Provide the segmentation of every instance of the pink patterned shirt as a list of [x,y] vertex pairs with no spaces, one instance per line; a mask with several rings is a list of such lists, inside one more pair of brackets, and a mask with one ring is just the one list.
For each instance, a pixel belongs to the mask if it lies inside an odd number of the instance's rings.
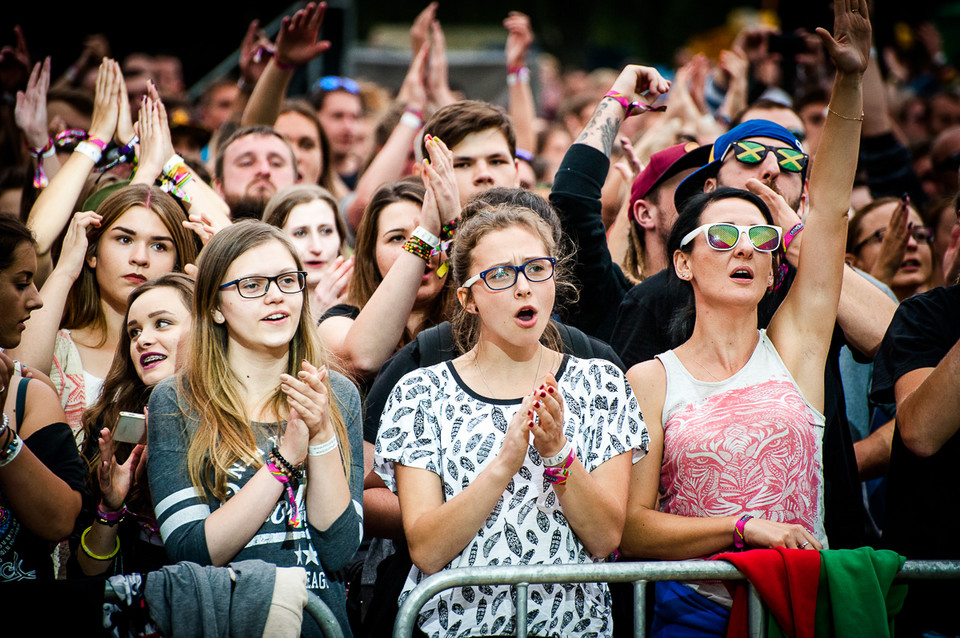
[[694,379],[671,350],[658,356],[667,373],[667,386],[662,419],[664,431],[664,450],[660,480],[660,511],[684,516],[721,517],[747,513],[770,520],[803,525],[826,546],[823,524],[823,478],[821,450],[824,416],[807,403],[763,329],[757,347],[747,364],[730,378],[719,382],[707,382]]

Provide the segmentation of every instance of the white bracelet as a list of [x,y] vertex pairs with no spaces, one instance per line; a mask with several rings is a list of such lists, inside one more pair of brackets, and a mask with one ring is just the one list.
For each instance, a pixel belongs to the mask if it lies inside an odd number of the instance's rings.
[[545,467],[554,467],[558,466],[564,462],[572,450],[572,443],[568,438],[564,445],[558,453],[551,457],[541,458]]
[[338,448],[339,443],[335,434],[331,439],[323,443],[316,445],[308,446],[308,456],[322,456]]
[[440,239],[421,226],[417,226],[411,236],[421,240],[430,246],[430,248],[435,250],[439,248],[440,244]]
[[400,123],[405,125],[413,129],[417,130],[422,126],[422,121],[419,117],[412,113],[408,112],[404,112],[401,116]]
[[1,457],[0,458],[0,467],[4,467],[13,461],[21,451],[23,445],[22,440],[16,432],[14,432],[12,440],[5,447],[6,455]]
[[90,158],[95,164],[99,162],[102,156],[102,150],[94,144],[84,140],[78,143],[73,152],[78,152]]

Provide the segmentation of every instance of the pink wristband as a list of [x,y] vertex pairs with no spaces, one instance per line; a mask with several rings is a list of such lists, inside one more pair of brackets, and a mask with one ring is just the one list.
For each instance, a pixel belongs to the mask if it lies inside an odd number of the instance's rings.
[[292,71],[296,69],[296,65],[282,62],[276,55],[273,59],[277,67],[283,70],[288,71]]
[[803,230],[804,226],[802,222],[799,222],[784,234],[783,241],[783,249],[785,253],[789,245],[797,234],[802,230]]
[[734,545],[736,549],[741,550],[745,548],[745,543],[744,530],[746,522],[755,517],[745,513],[737,522],[735,526]]
[[102,152],[106,150],[108,144],[107,142],[91,136],[84,140],[98,147],[100,150]]

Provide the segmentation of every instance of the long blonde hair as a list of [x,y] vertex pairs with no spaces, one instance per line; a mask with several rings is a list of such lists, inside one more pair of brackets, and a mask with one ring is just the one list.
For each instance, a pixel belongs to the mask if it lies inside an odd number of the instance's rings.
[[[261,464],[253,431],[250,426],[251,416],[245,411],[241,382],[229,365],[227,357],[228,332],[226,326],[214,322],[212,312],[219,305],[220,285],[230,265],[242,254],[258,246],[273,241],[280,242],[289,252],[300,269],[304,268],[295,249],[282,231],[271,225],[255,220],[242,220],[217,233],[202,251],[198,265],[193,310],[193,327],[187,364],[178,380],[179,392],[192,416],[198,420],[197,428],[188,446],[187,465],[191,483],[200,491],[206,490],[221,501],[226,498],[227,472],[236,461],[244,461],[259,468]],[[296,332],[290,342],[286,373],[296,378],[301,360],[305,359],[318,367],[327,364],[327,355],[315,332],[309,307],[309,295],[302,293],[303,303]],[[330,416],[340,447],[343,464],[349,481],[351,453],[346,424],[335,400],[329,402]],[[268,406],[279,419],[286,420],[289,410],[277,378],[277,386]],[[325,382],[329,397],[334,398],[328,375]]]

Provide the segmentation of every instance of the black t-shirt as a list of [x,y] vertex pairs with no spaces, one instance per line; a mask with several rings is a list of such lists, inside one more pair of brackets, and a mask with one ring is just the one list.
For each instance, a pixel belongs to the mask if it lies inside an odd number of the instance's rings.
[[[39,537],[22,525],[15,513],[10,509],[2,490],[0,490],[0,508],[2,515],[0,522],[0,581],[39,580],[53,580],[54,576],[51,554],[53,544]],[[34,432],[24,440],[24,445],[48,468],[71,488],[83,494],[85,490],[85,469],[80,459],[71,430],[66,423],[58,422],[46,426]]]
[[338,304],[328,309],[321,317],[317,324],[322,323],[329,318],[343,316],[355,320],[359,316],[360,308],[349,304]]
[[[850,428],[847,419],[839,366],[839,351],[846,342],[838,326],[834,332],[824,376],[825,391],[824,414],[826,419],[822,445],[824,476],[825,528],[832,549],[861,547],[866,541],[864,530],[865,518],[861,488]],[[669,284],[666,270],[649,277],[629,291],[621,305],[611,340],[614,348],[628,367],[652,358],[656,355],[679,346],[689,337],[671,334],[670,327],[675,311],[684,301],[683,291]],[[790,267],[783,283],[777,290],[761,299],[758,309],[758,328],[766,328],[790,287],[796,272]]]
[[[960,481],[957,476],[960,465],[960,436],[955,435],[935,454],[926,458],[918,457],[905,446],[899,432],[895,429],[887,481],[886,521],[883,538],[884,545],[911,559],[960,559],[960,545],[957,541],[960,524]],[[907,299],[899,307],[875,357],[872,398],[881,402],[894,402],[894,389],[897,379],[915,369],[936,367],[960,337],[960,284],[945,288],[941,287]],[[960,584],[955,581],[938,581],[933,583],[911,582],[909,595],[897,622],[898,635],[902,630],[934,629],[952,635],[960,632],[960,616],[954,607],[960,595]]]

